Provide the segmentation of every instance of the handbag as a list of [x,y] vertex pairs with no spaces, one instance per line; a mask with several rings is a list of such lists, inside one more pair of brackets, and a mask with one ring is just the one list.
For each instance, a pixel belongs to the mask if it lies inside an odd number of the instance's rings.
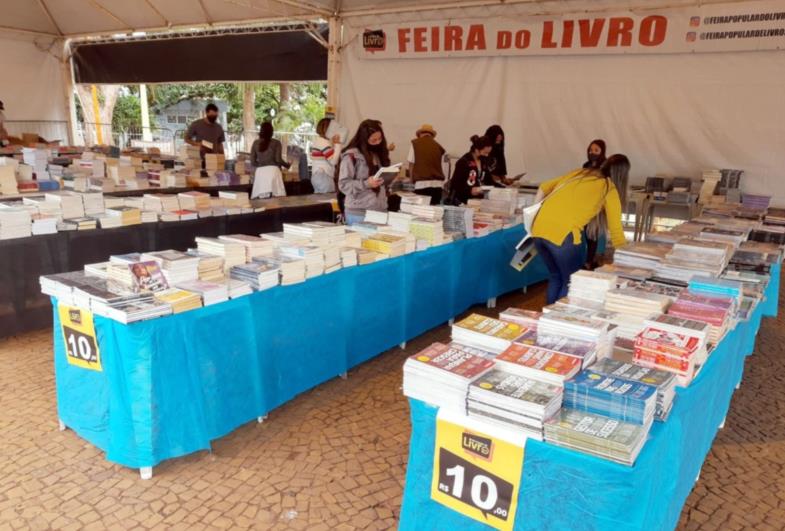
[[549,194],[540,201],[522,209],[523,224],[527,234],[531,234],[534,222],[539,211],[545,201],[569,183],[585,174],[581,173],[561,183]]

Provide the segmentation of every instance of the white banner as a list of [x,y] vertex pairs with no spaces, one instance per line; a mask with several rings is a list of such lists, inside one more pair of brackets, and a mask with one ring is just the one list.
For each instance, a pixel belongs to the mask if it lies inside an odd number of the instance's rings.
[[602,54],[646,54],[772,50],[785,48],[785,2],[779,0],[731,3],[635,12],[628,11],[612,13],[527,17],[520,20],[505,18],[393,24],[367,28],[361,35],[361,46],[356,47],[362,59],[380,59],[488,56]]

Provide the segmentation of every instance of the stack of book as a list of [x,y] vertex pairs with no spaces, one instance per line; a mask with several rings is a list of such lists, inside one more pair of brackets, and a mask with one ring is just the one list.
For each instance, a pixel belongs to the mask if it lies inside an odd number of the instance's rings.
[[289,258],[301,260],[304,262],[306,270],[306,278],[312,278],[324,274],[325,264],[324,253],[319,247],[304,245],[284,244],[277,247],[276,251],[278,255]]
[[2,206],[0,209],[0,240],[24,237],[29,237],[32,233],[32,221],[30,212],[28,209],[20,207],[8,207]]
[[131,273],[132,287],[135,292],[155,292],[162,291],[168,288],[169,286],[157,262],[150,260],[144,260],[140,259],[140,261],[129,264],[128,267]]
[[700,367],[706,360],[706,347],[697,337],[673,332],[662,326],[648,326],[639,335],[635,341],[634,359],[636,364],[673,373],[677,376],[679,385],[686,387],[692,380]]
[[656,410],[657,396],[657,387],[617,377],[605,375],[590,369],[584,370],[571,380],[564,383],[564,407],[595,414],[615,419],[619,421],[650,427]]
[[376,234],[369,236],[363,240],[362,245],[364,248],[389,257],[393,257],[402,256],[406,251],[406,241],[404,238],[387,234],[376,233]]
[[147,319],[155,318],[172,314],[172,308],[170,304],[156,299],[151,295],[147,295],[129,300],[121,301],[114,304],[106,305],[96,305],[91,309],[95,314],[103,316],[125,324]]
[[179,206],[173,210],[179,210],[181,209],[195,211],[205,210],[210,208],[210,194],[196,191],[191,191],[187,192],[182,192],[177,195]]
[[230,235],[223,235],[219,236],[220,240],[243,245],[246,252],[246,262],[252,261],[254,257],[265,256],[271,256],[275,250],[275,244],[271,241],[255,236],[240,234],[234,234]]
[[607,292],[617,287],[618,279],[615,275],[594,271],[580,270],[571,275],[568,296],[572,298],[580,299],[603,303]]
[[30,147],[22,147],[22,159],[25,164],[32,167],[34,172],[38,175],[42,175],[46,173],[48,162],[49,152],[45,149]]
[[104,194],[99,192],[100,193],[84,193],[80,194],[82,198],[85,216],[98,216],[103,214],[105,208],[104,203]]
[[370,209],[366,211],[364,218],[364,222],[369,223],[380,225],[386,225],[388,222],[388,213],[385,211],[378,211]]
[[677,382],[676,376],[670,372],[645,367],[631,363],[627,363],[613,359],[607,358],[596,362],[591,368],[594,372],[605,375],[653,386],[657,389],[655,420],[665,421],[671,411],[676,394],[675,390]]
[[143,199],[143,209],[160,213],[177,211],[181,209],[177,195],[169,194],[144,194]]
[[614,254],[614,263],[618,265],[634,268],[653,270],[666,258],[667,254],[670,250],[671,246],[667,244],[663,244],[647,242],[635,242],[616,250]]
[[704,277],[706,278],[694,279],[689,283],[688,288],[690,292],[698,294],[704,294],[710,296],[728,297],[740,304],[743,294],[743,289],[740,283],[735,281],[714,277]]
[[571,378],[581,370],[582,359],[574,356],[535,346],[513,343],[510,347],[496,357],[496,366],[507,372],[553,385],[564,386],[564,381]]
[[[587,342],[596,346],[595,353],[600,359],[611,355],[614,339],[607,323],[569,313],[556,311],[545,314],[539,319],[537,331],[537,340],[540,345],[543,338],[554,337],[559,337]],[[562,349],[553,349],[561,352],[570,353]],[[583,360],[585,365],[587,360]]]
[[244,209],[251,208],[251,205],[248,192],[230,191],[219,191],[218,197],[220,198],[227,207],[232,207]]
[[18,186],[16,178],[15,166],[3,162],[9,157],[0,157],[0,183],[0,195],[10,195],[18,193]]
[[142,254],[142,260],[151,260],[157,262],[160,268],[169,285],[174,286],[186,282],[197,280],[199,277],[199,258],[180,251],[172,250],[166,250]]
[[539,319],[542,315],[542,312],[541,312],[514,307],[511,307],[499,313],[499,319],[507,322],[516,323],[529,330],[531,330],[536,332]]
[[274,287],[279,284],[280,270],[280,266],[272,260],[267,260],[263,262],[256,261],[246,264],[231,267],[230,274],[231,279],[243,281],[249,285],[253,290],[260,291]]
[[233,266],[246,263],[246,251],[244,245],[215,238],[203,237],[197,237],[195,241],[199,250],[211,255],[220,256],[224,261],[224,271],[228,272]]
[[283,223],[283,230],[284,238],[290,241],[301,243],[307,242],[320,247],[336,243],[343,241],[345,231],[344,227],[336,224],[324,222],[310,222],[308,223],[299,223],[295,224],[287,223]]
[[359,264],[358,250],[354,248],[348,247],[342,247],[339,249],[341,260],[341,267],[345,268],[355,266]]
[[444,216],[444,209],[440,206],[433,206],[426,204],[419,204],[405,203],[402,201],[400,209],[403,212],[411,214],[416,217],[432,221],[442,221]]
[[81,196],[72,192],[60,191],[58,192],[46,192],[45,197],[46,201],[54,202],[59,205],[62,218],[67,219],[85,217],[84,207]]
[[[120,226],[126,226],[138,224],[142,223],[142,212],[136,208],[128,206],[116,207],[106,208],[104,217],[102,217],[102,224],[104,223],[104,219],[108,218],[115,221]],[[111,225],[114,224],[110,222],[107,224]]]
[[615,327],[616,335],[618,345],[618,339],[624,339],[630,341],[634,340],[638,333],[645,328],[645,318],[638,315],[606,311],[598,311],[591,317],[593,319],[605,322]]
[[204,306],[216,304],[226,301],[230,298],[227,284],[222,282],[220,283],[209,282],[198,280],[192,280],[180,283],[176,286],[180,289],[200,295]]
[[464,319],[452,325],[452,339],[459,343],[496,353],[501,353],[510,347],[513,341],[522,335],[526,330],[519,325],[502,321],[478,314],[472,314]]
[[249,283],[237,279],[233,279],[229,278],[226,282],[228,293],[230,299],[235,299],[253,293],[253,289]]
[[199,294],[177,288],[169,288],[169,289],[155,293],[156,300],[167,303],[171,306],[172,313],[176,314],[202,307],[202,300]]
[[92,230],[97,228],[97,223],[98,223],[96,218],[82,217],[74,218],[67,220],[63,220],[71,223],[75,225],[75,230]]
[[446,205],[442,207],[444,211],[443,224],[445,232],[456,232],[462,234],[464,238],[469,238],[474,237],[474,210],[470,208],[457,206]]
[[36,213],[31,215],[32,227],[32,235],[52,234],[57,232],[57,217],[55,216],[44,214]]
[[466,351],[439,343],[435,343],[407,359],[403,369],[403,391],[406,396],[441,407],[465,413],[467,395],[469,383],[492,369],[493,365],[492,361]]
[[708,227],[703,229],[698,237],[703,240],[716,241],[731,243],[734,247],[738,247],[740,243],[746,240],[749,234],[749,230],[734,229],[730,228]]
[[224,278],[224,262],[222,257],[206,253],[197,249],[188,249],[187,254],[199,259],[198,270],[198,279],[206,281],[217,281]]
[[466,402],[468,416],[477,416],[488,422],[519,430],[527,437],[542,440],[543,424],[560,410],[562,399],[562,387],[507,372],[495,368],[475,379],[470,385]]
[[387,224],[394,230],[398,232],[406,233],[410,232],[411,223],[415,218],[412,214],[401,212],[389,212]]
[[735,314],[736,306],[734,299],[723,297],[714,297],[696,294],[686,290],[682,294],[670,308],[667,313],[672,316],[692,320],[704,322],[711,326],[708,337],[708,342],[714,345],[718,344],[730,325],[730,318]]
[[671,299],[666,295],[644,291],[636,288],[620,288],[608,292],[606,296],[605,309],[609,311],[646,318],[654,314],[663,313],[669,306]]
[[253,260],[255,262],[269,266],[280,270],[280,281],[281,285],[290,285],[304,282],[306,278],[306,269],[305,262],[301,259],[290,257],[278,254],[272,257],[258,257]]
[[687,283],[693,276],[701,276],[718,275],[727,265],[732,252],[732,247],[722,242],[709,242],[688,238],[684,238],[675,243],[663,262],[656,270],[656,276],[667,279],[671,279]]
[[427,242],[431,245],[438,245],[443,242],[444,236],[443,225],[441,221],[432,221],[418,218],[414,218],[411,222],[409,232],[415,236],[417,240],[423,240]]
[[630,466],[634,464],[648,437],[649,427],[624,422],[594,414],[563,408],[554,418],[545,423],[544,430],[544,437],[547,442],[560,446],[583,452]]
[[377,232],[377,235],[387,235],[402,239],[404,242],[404,254],[408,254],[418,250],[418,244],[423,244],[426,248],[431,246],[424,240],[419,240],[411,233],[398,232],[386,226],[382,226]]
[[209,172],[214,172],[219,170],[223,170],[225,166],[225,156],[222,154],[208,153],[204,155],[205,169]]

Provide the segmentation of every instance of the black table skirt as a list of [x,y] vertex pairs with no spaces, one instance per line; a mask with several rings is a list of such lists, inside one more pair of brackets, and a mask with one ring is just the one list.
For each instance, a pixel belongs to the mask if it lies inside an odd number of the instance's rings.
[[195,236],[216,236],[224,234],[253,234],[282,231],[282,223],[324,220],[332,222],[333,214],[331,204],[322,204],[277,208],[251,214],[206,218],[190,221],[152,223],[120,228],[64,232],[55,234],[0,241],[0,338],[26,331],[52,326],[52,313],[50,299],[40,292],[39,276],[82,269],[85,264],[105,261],[113,254],[171,249],[183,250],[194,246]]

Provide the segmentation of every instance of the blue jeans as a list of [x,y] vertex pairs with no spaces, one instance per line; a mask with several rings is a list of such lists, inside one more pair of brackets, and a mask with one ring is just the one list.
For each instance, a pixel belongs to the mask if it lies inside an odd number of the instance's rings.
[[354,225],[358,223],[360,223],[364,221],[364,217],[365,216],[356,214],[348,213],[348,211],[345,215],[345,219],[346,225]]
[[575,272],[581,269],[584,261],[584,251],[581,245],[573,244],[573,235],[569,233],[561,245],[556,245],[546,239],[540,238],[534,238],[535,248],[548,269],[549,279],[547,291],[547,304],[552,304],[561,298],[567,296],[570,276]]

